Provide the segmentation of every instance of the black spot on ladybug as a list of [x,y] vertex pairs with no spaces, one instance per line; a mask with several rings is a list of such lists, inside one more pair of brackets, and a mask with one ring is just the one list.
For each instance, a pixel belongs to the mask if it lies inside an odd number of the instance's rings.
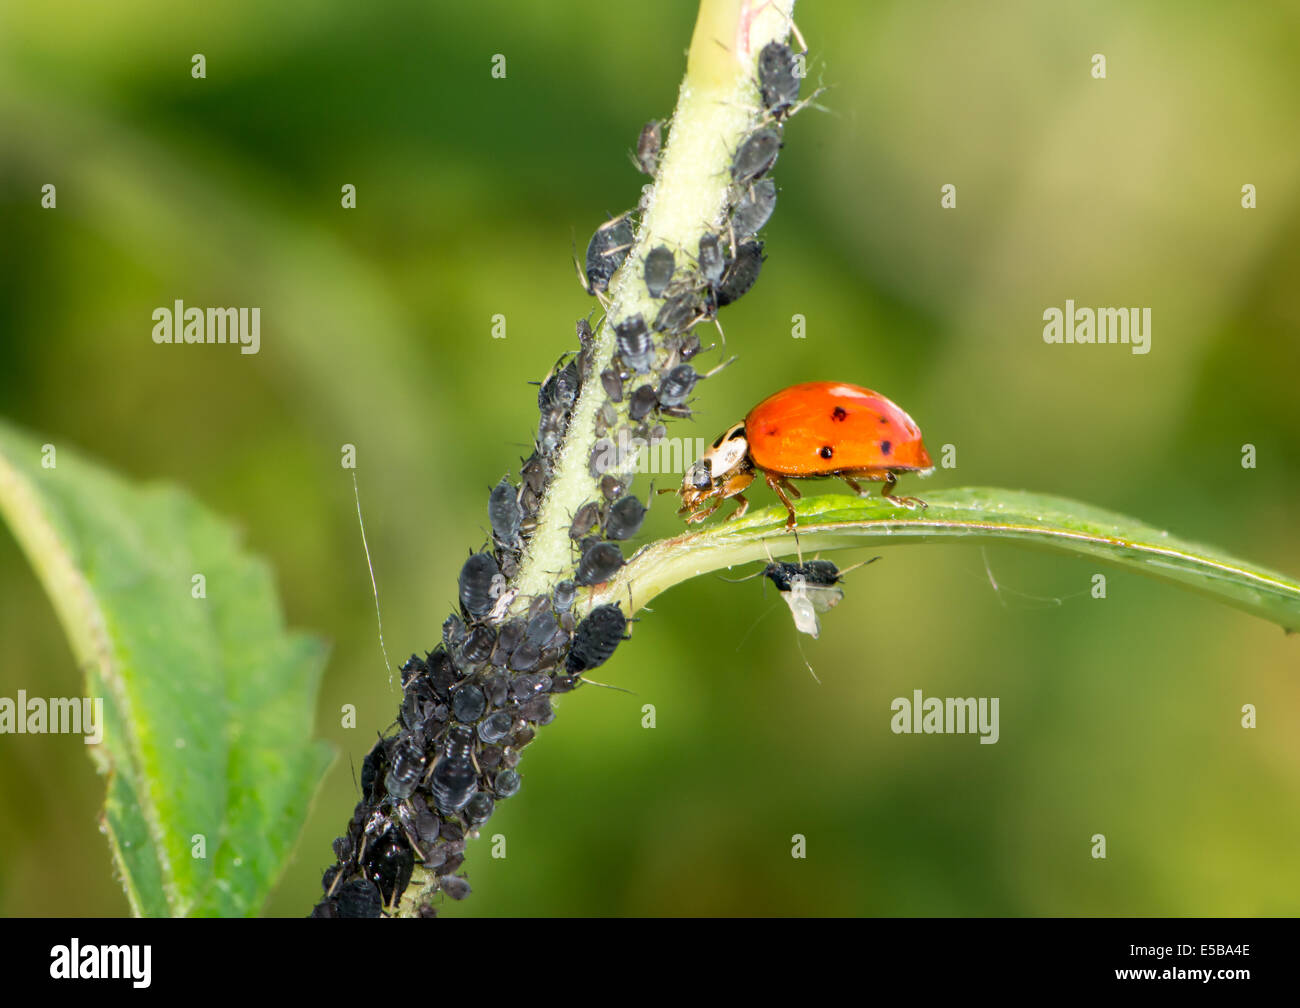
[[840,406],[836,406],[831,414],[831,420],[838,422],[845,420],[848,414],[844,408]]
[[832,458],[833,454],[833,450],[831,446],[823,446],[819,452],[820,457],[828,460]]
[[768,437],[775,437],[779,432],[778,427],[769,427],[765,432]]
[[885,416],[878,417],[878,422],[881,424],[885,424],[888,422]]
[[892,448],[892,444],[889,440],[885,440],[880,443],[881,454],[886,455],[890,455]]

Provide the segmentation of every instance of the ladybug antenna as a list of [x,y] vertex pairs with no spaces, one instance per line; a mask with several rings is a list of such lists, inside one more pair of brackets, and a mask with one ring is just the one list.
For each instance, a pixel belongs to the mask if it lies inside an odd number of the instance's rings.
[[389,661],[383,636],[382,619],[373,565],[366,537],[359,495],[359,486],[355,469],[351,470],[359,524],[362,542],[372,585],[372,591],[375,602],[378,630],[378,637],[385,664],[389,674],[389,684],[392,688],[393,674],[391,665]]

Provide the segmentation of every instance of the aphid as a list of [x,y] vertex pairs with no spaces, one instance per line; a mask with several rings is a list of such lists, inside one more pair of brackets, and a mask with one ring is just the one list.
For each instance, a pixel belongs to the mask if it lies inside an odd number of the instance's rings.
[[384,906],[390,906],[400,899],[410,881],[414,865],[414,854],[408,843],[399,835],[388,833],[378,839],[367,851],[363,868],[365,875],[378,888]]
[[[509,683],[508,676],[503,672],[499,670],[487,676],[483,683],[483,688],[490,706],[498,707],[504,704],[507,696]],[[502,660],[497,664],[498,668],[505,665],[508,656],[503,656]]]
[[628,486],[625,480],[613,474],[609,474],[602,477],[600,485],[602,495],[607,502],[612,502],[622,496]]
[[664,405],[675,406],[683,404],[693,389],[700,376],[689,364],[680,364],[673,368],[662,380],[657,395],[659,402]]
[[629,401],[629,418],[635,422],[643,419],[658,405],[658,399],[654,387],[647,384],[639,387],[634,391]]
[[758,62],[758,75],[761,99],[767,111],[780,119],[797,101],[800,87],[800,78],[797,72],[796,60],[790,46],[772,40],[760,52]]
[[559,628],[558,620],[549,605],[549,601],[542,597],[548,603],[546,608],[529,619],[526,640],[541,649],[546,647]]
[[525,639],[511,654],[507,667],[514,671],[531,671],[537,667],[541,659],[541,646]]
[[611,540],[624,540],[632,538],[639,532],[647,510],[644,504],[635,496],[626,496],[611,507],[606,521],[605,532]]
[[636,150],[632,159],[635,167],[645,174],[653,177],[656,173],[661,143],[661,134],[662,120],[650,120],[642,129],[638,138]]
[[589,502],[578,509],[571,524],[569,532],[570,537],[575,540],[581,540],[596,524],[599,518],[599,503]]
[[493,581],[500,573],[499,565],[491,554],[484,552],[472,554],[463,566],[459,576],[459,591],[461,604],[470,619],[479,619],[490,613],[497,595],[493,593]]
[[442,647],[440,646],[428,654],[429,681],[435,695],[439,699],[445,702],[450,698],[450,688],[461,676]]
[[602,386],[608,398],[614,402],[621,402],[623,397],[623,380],[618,371],[612,368],[606,368],[601,373],[601,380]]
[[404,688],[409,680],[418,675],[425,675],[428,671],[428,667],[424,660],[413,653],[401,667],[400,671],[401,675],[401,683]]
[[924,508],[922,500],[893,495],[899,472],[927,472],[933,468],[917,425],[903,410],[882,395],[862,387],[840,382],[814,382],[788,387],[760,402],[743,420],[725,431],[688,471],[679,490],[683,504],[678,513],[689,523],[704,520],[728,498],[738,498],[739,506],[733,517],[743,516],[749,505],[742,493],[760,472],[788,510],[787,530],[796,527],[796,517],[790,498],[802,496],[789,478],[839,477],[861,496],[865,492],[856,480],[883,481],[882,496],[894,504]]
[[380,738],[363,759],[360,777],[360,785],[363,796],[370,801],[375,801],[380,797],[376,791],[376,785],[385,773],[388,765],[388,741]]
[[708,287],[714,287],[721,279],[725,265],[721,247],[718,236],[710,232],[700,236],[699,245],[698,266],[701,278]]
[[515,677],[511,684],[511,694],[515,699],[523,701],[550,691],[551,677],[542,673],[529,673]]
[[596,230],[588,246],[586,254],[587,294],[594,294],[607,290],[610,279],[624,260],[633,241],[633,225],[627,213],[608,221]]
[[590,369],[594,354],[594,339],[592,329],[586,318],[576,320],[576,332],[579,342],[580,349],[575,361],[580,381],[584,380]]
[[584,551],[577,566],[574,579],[575,583],[580,586],[589,586],[605,582],[616,573],[625,561],[621,551],[616,544],[608,542],[596,542]]
[[421,729],[431,717],[437,704],[428,676],[423,674],[408,681],[404,689],[400,718],[402,725],[409,730]]
[[[553,720],[555,716],[549,696],[542,695],[535,697],[522,705],[519,710],[520,716],[531,722],[541,726],[549,725]],[[517,745],[525,744],[518,735],[515,740]]]
[[589,462],[589,473],[594,478],[600,476],[615,463],[616,449],[614,443],[609,437],[598,439],[593,447]]
[[409,797],[426,769],[426,758],[422,741],[409,732],[403,732],[397,739],[392,751],[390,764],[385,779],[384,786],[390,796],[401,799]]
[[488,660],[494,648],[496,637],[495,633],[491,628],[481,625],[476,625],[470,632],[457,650],[459,660],[458,664],[465,667],[477,665]]
[[744,186],[764,175],[774,164],[782,144],[781,129],[778,125],[768,125],[760,128],[745,138],[738,147],[732,165],[732,174],[737,184]]
[[539,495],[543,492],[548,474],[549,467],[544,457],[535,451],[523,464],[521,471],[524,487]]
[[650,296],[656,298],[661,296],[671,280],[675,267],[674,254],[668,247],[661,245],[651,250],[646,256],[644,264],[644,281]]
[[698,295],[694,289],[685,289],[667,298],[657,313],[653,324],[654,330],[674,334],[683,332],[704,314]]
[[518,793],[521,785],[521,775],[513,769],[506,769],[498,773],[495,780],[494,788],[499,798],[508,798]]
[[753,287],[758,277],[763,260],[763,243],[756,241],[748,241],[741,244],[715,292],[716,303],[718,307],[724,307],[735,302]]
[[470,894],[471,890],[468,881],[458,876],[448,874],[438,877],[439,888],[450,898],[454,900],[463,900]]
[[439,758],[434,768],[430,788],[436,809],[445,815],[451,814],[463,808],[477,791],[478,771],[473,760],[474,730],[466,725],[454,724],[448,728],[441,745]]
[[376,885],[367,878],[353,880],[343,885],[334,900],[340,918],[381,918],[384,902]]
[[572,605],[576,591],[576,587],[573,581],[567,579],[557,584],[553,595],[553,599],[556,610],[562,613],[568,611]]
[[616,342],[620,357],[627,366],[638,372],[645,372],[650,370],[653,364],[654,346],[652,338],[642,316],[638,312],[615,326]]
[[486,709],[487,701],[483,691],[480,687],[472,683],[468,683],[456,690],[452,699],[452,714],[456,721],[466,724],[476,723],[483,715]]
[[730,221],[732,231],[737,239],[743,239],[756,234],[768,222],[775,208],[777,193],[775,182],[770,179],[761,179],[746,188],[738,200]]
[[485,792],[481,791],[470,800],[465,809],[465,815],[472,824],[481,824],[490,818],[494,809],[494,802],[491,796]]
[[566,670],[572,674],[584,672],[598,667],[608,660],[624,637],[627,621],[618,604],[606,604],[597,607],[578,625],[566,663]]
[[509,736],[514,726],[514,716],[504,711],[497,711],[490,715],[479,724],[478,729],[479,738],[486,744],[492,745],[502,741]]
[[489,517],[494,536],[504,546],[514,548],[520,543],[519,531],[521,515],[518,499],[518,489],[504,476],[491,492],[489,500]]
[[557,408],[565,410],[571,409],[575,402],[580,388],[581,380],[576,360],[572,360],[562,368],[557,366],[539,388],[538,399],[538,408],[543,415]]

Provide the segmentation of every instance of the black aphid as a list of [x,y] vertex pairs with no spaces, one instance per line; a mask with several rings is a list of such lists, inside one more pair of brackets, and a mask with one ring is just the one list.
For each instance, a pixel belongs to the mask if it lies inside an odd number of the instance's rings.
[[839,569],[832,561],[816,559],[804,562],[803,564],[775,561],[766,565],[761,573],[773,582],[779,591],[786,592],[792,590],[792,579],[802,577],[807,585],[828,586],[836,584],[840,579]]
[[452,714],[456,721],[466,724],[476,723],[486,711],[487,701],[484,692],[479,686],[472,683],[467,683],[455,691],[452,700]]
[[478,773],[473,761],[474,731],[465,725],[454,724],[448,728],[441,745],[439,758],[432,773],[431,790],[436,809],[445,815],[457,812],[465,806],[477,790]]
[[632,421],[640,421],[656,407],[658,400],[654,387],[650,385],[642,385],[633,392],[629,401],[629,416]]
[[481,791],[470,800],[465,809],[465,814],[471,824],[480,824],[490,818],[494,809],[494,802],[491,796]]
[[366,876],[378,889],[384,905],[391,906],[400,899],[410,881],[414,865],[414,854],[409,844],[399,835],[387,832],[367,848],[363,869]]
[[616,544],[608,542],[597,542],[585,550],[577,566],[574,581],[578,586],[590,586],[609,580],[625,562],[621,551]]
[[491,491],[489,502],[489,518],[495,538],[504,546],[512,548],[520,544],[519,530],[521,517],[517,488],[505,477]]
[[653,326],[656,331],[675,333],[683,332],[702,316],[703,310],[697,293],[691,289],[686,289],[671,296],[666,300],[657,313]]
[[606,395],[614,402],[621,402],[623,395],[623,379],[617,370],[613,368],[606,368],[601,373],[601,382]]
[[502,741],[510,735],[514,727],[514,716],[504,711],[497,711],[490,715],[479,724],[478,729],[479,738],[485,743],[492,745]]
[[587,248],[586,261],[587,290],[589,294],[605,291],[612,276],[624,260],[633,241],[633,225],[627,214],[604,223],[594,234]]
[[610,509],[606,522],[606,535],[612,540],[623,540],[631,538],[640,531],[647,509],[636,496],[627,496],[615,503]]
[[718,235],[711,233],[703,234],[699,240],[698,257],[697,263],[701,278],[707,286],[713,287],[721,280],[725,264],[720,242]]
[[680,364],[673,368],[662,380],[657,395],[659,402],[664,405],[675,406],[682,405],[690,394],[699,378],[698,373],[688,364]]
[[786,114],[797,101],[800,85],[795,55],[787,45],[772,40],[760,51],[758,63],[758,75],[761,99],[768,112],[779,118]]
[[601,492],[606,501],[612,502],[622,496],[627,488],[627,484],[625,480],[613,474],[603,476],[600,484]]
[[597,607],[578,625],[566,664],[567,671],[575,674],[596,668],[608,660],[624,637],[626,629],[626,618],[617,604],[607,604]]
[[621,359],[627,366],[638,372],[648,372],[653,365],[654,347],[652,336],[642,316],[638,313],[631,316],[615,326],[617,348]]
[[562,613],[568,611],[572,605],[576,591],[576,587],[572,581],[567,579],[556,585],[553,596],[554,605],[557,611]]
[[382,916],[383,900],[377,886],[368,879],[355,879],[341,886],[334,901],[339,916],[343,918],[376,918]]
[[733,161],[732,176],[739,185],[747,185],[765,174],[774,164],[782,144],[780,127],[776,125],[769,125],[760,128],[744,139],[738,148]]
[[777,193],[775,182],[771,179],[760,179],[745,189],[737,202],[731,220],[731,229],[737,239],[742,239],[754,235],[768,222],[775,208]]
[[599,503],[592,501],[582,506],[574,516],[569,532],[570,537],[575,540],[581,540],[596,524],[599,518]]
[[471,619],[480,619],[489,613],[495,603],[497,595],[494,579],[500,575],[499,566],[495,558],[489,553],[482,552],[472,554],[463,566],[459,576],[459,588],[460,600],[465,611]]
[[450,898],[454,900],[463,900],[470,894],[471,890],[468,881],[461,877],[448,874],[439,877],[438,882],[440,889]]
[[409,797],[426,769],[426,758],[422,740],[409,732],[403,732],[397,739],[392,751],[390,764],[385,779],[384,785],[389,795],[395,798],[402,799]]
[[483,663],[488,660],[494,648],[496,637],[496,632],[487,626],[476,625],[469,633],[456,651],[458,658],[458,664],[466,668]]
[[674,254],[667,246],[660,245],[650,251],[646,256],[644,266],[644,278],[647,289],[651,297],[657,298],[661,296],[671,280],[675,266]]
[[521,783],[521,776],[513,769],[506,769],[497,774],[494,787],[498,797],[507,798],[518,793]]
[[729,266],[716,292],[716,303],[720,308],[735,302],[752,288],[758,277],[763,260],[762,243],[757,241],[748,241],[741,244],[734,259]]

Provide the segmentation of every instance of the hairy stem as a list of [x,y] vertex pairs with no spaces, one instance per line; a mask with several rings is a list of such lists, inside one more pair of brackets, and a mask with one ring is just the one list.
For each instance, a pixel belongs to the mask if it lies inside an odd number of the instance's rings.
[[[590,474],[590,457],[596,442],[595,417],[605,398],[599,372],[610,364],[615,350],[613,324],[638,313],[652,320],[658,305],[644,285],[645,252],[661,244],[693,255],[703,234],[720,228],[731,183],[731,160],[742,139],[755,127],[761,108],[755,85],[756,55],[767,42],[787,37],[794,0],[703,0],[689,51],[687,69],[654,186],[631,251],[610,283],[608,311],[595,333],[595,362],[584,382],[538,522],[515,584],[521,600],[550,591],[574,566],[568,527],[575,511],[598,496],[598,479]],[[622,460],[625,473],[635,465],[635,457]]]

